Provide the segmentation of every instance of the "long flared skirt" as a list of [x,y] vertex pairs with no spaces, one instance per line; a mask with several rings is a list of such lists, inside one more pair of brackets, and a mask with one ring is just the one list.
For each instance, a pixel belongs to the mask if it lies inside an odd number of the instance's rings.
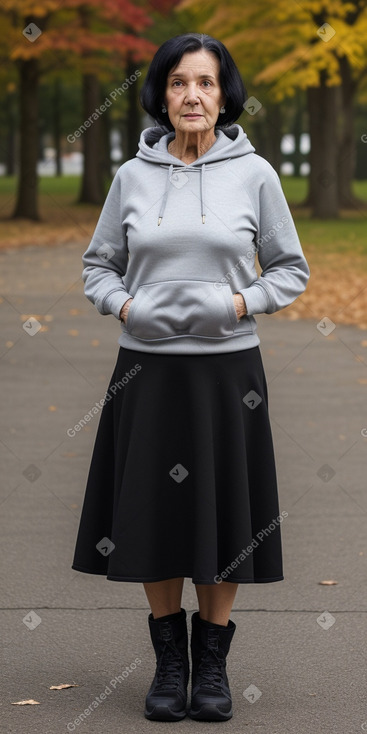
[[279,513],[276,467],[268,408],[267,385],[259,346],[241,351],[200,355],[172,355],[142,352],[120,348],[100,416],[83,503],[72,568],[81,572],[104,575],[113,581],[149,582],[181,577],[190,578],[195,584],[276,582],[283,579],[281,537],[283,515]]

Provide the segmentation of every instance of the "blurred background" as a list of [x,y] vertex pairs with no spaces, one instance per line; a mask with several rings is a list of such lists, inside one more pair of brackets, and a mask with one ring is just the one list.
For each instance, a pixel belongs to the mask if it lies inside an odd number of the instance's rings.
[[[320,293],[319,277],[325,265],[343,279],[350,302],[350,284],[361,275],[365,276],[367,192],[367,7],[364,1],[327,0],[321,1],[258,0],[254,3],[230,0],[224,4],[218,0],[112,0],[85,2],[77,0],[3,0],[0,11],[2,29],[0,131],[0,206],[1,248],[29,245],[54,245],[71,241],[88,244],[114,173],[121,164],[136,155],[141,130],[155,123],[140,107],[138,96],[153,54],[167,38],[189,31],[204,32],[221,40],[231,52],[243,78],[249,97],[238,123],[245,129],[258,154],[265,157],[279,173],[308,259],[319,268],[305,298],[329,310],[340,292],[331,281]],[[339,316],[347,323],[367,322],[367,303],[363,299]],[[353,247],[353,263],[348,254]]]

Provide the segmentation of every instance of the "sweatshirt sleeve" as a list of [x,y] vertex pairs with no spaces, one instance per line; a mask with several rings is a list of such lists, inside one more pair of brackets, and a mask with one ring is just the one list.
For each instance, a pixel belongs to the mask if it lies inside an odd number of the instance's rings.
[[102,315],[112,314],[118,319],[122,307],[127,300],[133,297],[127,292],[121,278],[126,272],[128,261],[128,249],[122,223],[122,182],[119,168],[112,182],[92,238],[87,250],[82,257],[84,268],[81,276],[84,283],[84,293]]
[[258,258],[262,271],[260,276],[251,286],[237,291],[243,295],[246,305],[248,315],[263,313],[271,314],[288,306],[305,290],[310,274],[309,267],[304,255],[292,216],[282,188],[279,176],[269,163],[265,171],[265,177],[260,185],[259,198],[257,203],[259,228],[255,241]]

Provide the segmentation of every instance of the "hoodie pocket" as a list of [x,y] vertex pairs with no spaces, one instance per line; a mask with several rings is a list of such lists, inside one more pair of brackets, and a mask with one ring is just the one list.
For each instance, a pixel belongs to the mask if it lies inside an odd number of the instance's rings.
[[[144,284],[138,287],[128,312],[126,330],[130,335],[143,340],[154,340],[188,336],[218,339],[232,336],[238,322],[231,289],[228,283],[215,282],[198,280],[171,280]],[[252,333],[252,328],[249,323],[248,330]]]

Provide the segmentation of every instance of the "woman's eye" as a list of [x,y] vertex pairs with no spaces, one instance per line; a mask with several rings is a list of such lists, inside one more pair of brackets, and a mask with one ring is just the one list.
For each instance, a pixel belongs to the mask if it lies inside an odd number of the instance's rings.
[[[178,84],[182,84],[182,82],[178,80],[175,80],[172,84],[172,86],[174,86]],[[208,80],[203,80],[203,84],[207,84],[207,85],[211,86],[211,82]]]

